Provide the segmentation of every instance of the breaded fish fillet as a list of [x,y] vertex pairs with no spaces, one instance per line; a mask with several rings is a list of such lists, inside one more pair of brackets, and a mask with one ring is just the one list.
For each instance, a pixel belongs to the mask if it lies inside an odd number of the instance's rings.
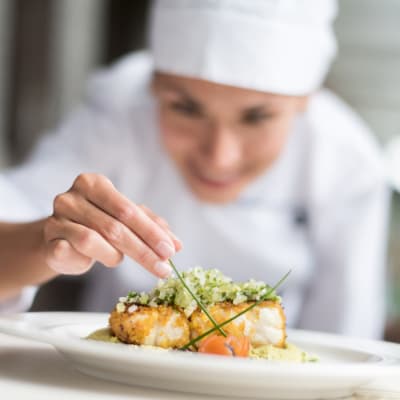
[[156,346],[164,348],[178,348],[186,344],[190,339],[190,331],[189,322],[185,315],[175,308],[161,305],[157,307],[141,306],[131,305],[122,312],[115,310],[111,313],[109,320],[110,328],[116,337],[124,343]]
[[[279,347],[284,347],[286,340],[286,322],[284,312],[279,302],[265,301],[223,327],[225,332],[236,336],[248,336],[253,347],[269,344]],[[217,323],[221,323],[236,315],[251,305],[251,303],[242,303],[238,305],[234,305],[231,303],[218,303],[208,308],[208,310]],[[214,326],[201,310],[197,310],[191,315],[190,322],[191,338],[193,339]]]
[[[165,348],[179,348],[186,344],[189,340],[198,336],[214,326],[201,310],[196,310],[188,319],[182,312],[171,306],[161,306],[153,307],[132,305],[121,312],[116,310],[112,311],[109,322],[112,332],[122,341],[126,343],[157,346]],[[223,327],[226,332],[238,336],[248,336],[253,347],[269,344],[279,347],[284,347],[286,338],[285,323],[285,317],[282,307],[278,302],[270,301],[265,301],[237,319]],[[237,305],[226,302],[208,306],[208,310],[217,323],[221,323],[232,317],[247,308],[251,303],[244,303]]]

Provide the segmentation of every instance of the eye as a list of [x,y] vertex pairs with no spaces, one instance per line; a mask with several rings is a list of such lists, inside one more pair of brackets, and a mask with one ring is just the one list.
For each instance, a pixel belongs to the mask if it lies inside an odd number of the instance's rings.
[[175,111],[186,116],[193,117],[201,117],[202,113],[200,109],[196,104],[189,102],[174,102],[172,103],[171,104],[171,108]]
[[255,125],[266,120],[271,118],[271,114],[269,114],[264,111],[254,110],[256,111],[250,111],[245,113],[242,118],[242,122],[246,124],[253,125]]

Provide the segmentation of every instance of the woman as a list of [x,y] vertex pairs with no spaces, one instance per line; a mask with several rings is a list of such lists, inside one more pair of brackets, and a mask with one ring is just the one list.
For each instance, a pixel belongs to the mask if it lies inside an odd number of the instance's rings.
[[[166,260],[172,256],[181,269],[193,266],[216,267],[239,281],[252,277],[274,283],[289,269],[293,271],[283,293],[290,326],[374,337],[381,336],[384,322],[383,286],[386,220],[388,201],[378,150],[367,129],[347,107],[331,93],[319,89],[336,49],[330,23],[336,11],[333,1],[219,1],[171,0],[156,3],[151,28],[151,52],[129,55],[109,70],[100,73],[91,81],[85,102],[52,134],[42,141],[26,164],[2,175],[0,183],[0,232],[1,272],[0,293],[3,311],[27,309],[37,286],[59,274],[82,274],[91,270],[90,283],[82,309],[110,310],[116,298],[132,289],[147,290],[158,277],[167,277],[171,272]],[[116,270],[92,266],[97,261],[105,267],[120,266]]]

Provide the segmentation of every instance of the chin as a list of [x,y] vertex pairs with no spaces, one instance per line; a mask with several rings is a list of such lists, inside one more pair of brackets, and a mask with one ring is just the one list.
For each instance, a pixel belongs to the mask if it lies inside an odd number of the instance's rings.
[[233,202],[237,199],[239,195],[234,196],[230,196],[226,195],[227,196],[219,195],[220,196],[214,195],[207,195],[198,193],[194,193],[197,199],[204,203],[214,204],[217,205],[221,205],[228,204]]

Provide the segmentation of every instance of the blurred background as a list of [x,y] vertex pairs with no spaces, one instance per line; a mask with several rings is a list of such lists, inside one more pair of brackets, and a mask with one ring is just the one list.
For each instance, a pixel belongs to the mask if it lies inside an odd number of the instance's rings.
[[[126,52],[146,47],[146,24],[150,0],[0,0],[0,169],[22,161],[40,136],[59,122],[60,118],[78,102],[84,88],[87,76],[95,69],[109,64]],[[335,25],[340,51],[326,84],[357,110],[373,130],[382,146],[400,132],[400,0],[340,0],[340,12]],[[400,342],[400,199],[395,193],[393,198],[388,265],[388,324],[386,339]],[[33,310],[73,310],[85,285],[85,279],[69,277],[55,280],[42,288],[33,306]],[[58,293],[59,303],[46,301],[54,290]]]

